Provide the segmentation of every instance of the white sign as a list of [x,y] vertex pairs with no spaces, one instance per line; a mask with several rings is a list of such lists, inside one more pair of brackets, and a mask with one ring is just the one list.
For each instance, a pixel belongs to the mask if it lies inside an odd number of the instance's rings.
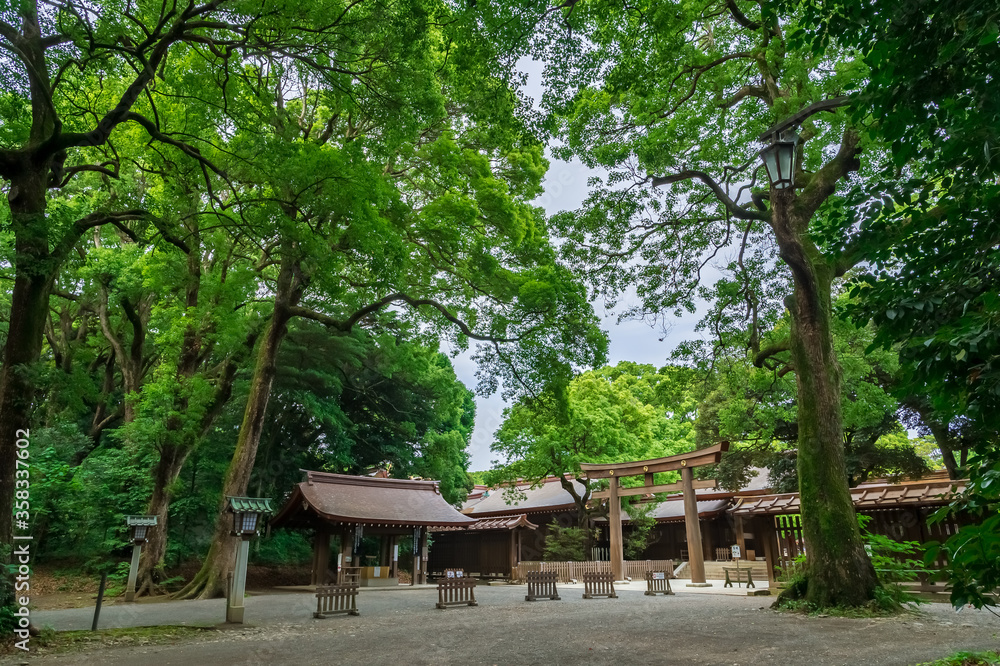
[[740,545],[732,545],[731,547],[732,555],[733,560],[740,559],[741,555]]
[[456,576],[455,577],[456,572],[454,571],[449,571],[446,571],[446,577],[449,578],[455,578]]
[[394,562],[398,561],[399,548],[398,544],[394,546],[393,559]]
[[339,553],[338,555],[337,566],[337,571],[340,572],[342,568],[343,553]]
[[454,572],[456,578],[462,578],[464,574],[464,572],[460,570]]
[[652,575],[652,579],[655,580],[664,580],[665,578],[665,572],[653,572]]
[[380,574],[381,568],[380,566],[376,566],[375,568],[374,566],[373,577],[377,578],[381,577]]

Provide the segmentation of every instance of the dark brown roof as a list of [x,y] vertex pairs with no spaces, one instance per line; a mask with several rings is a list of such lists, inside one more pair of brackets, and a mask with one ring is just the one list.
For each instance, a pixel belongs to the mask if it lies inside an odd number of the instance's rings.
[[[962,491],[965,487],[966,481],[937,480],[928,482],[924,480],[897,484],[881,483],[862,484],[850,490],[854,507],[861,509],[889,509],[899,506],[929,506],[947,504],[955,494]],[[740,515],[766,515],[799,513],[800,507],[798,492],[779,494],[739,498],[737,505],[732,509],[732,513]]]
[[522,526],[531,529],[537,529],[538,526],[529,521],[526,514],[515,515],[501,516],[477,519],[473,524],[465,526],[453,526],[441,528],[435,528],[430,531],[468,531],[491,530],[512,530]]
[[436,481],[403,480],[355,476],[306,471],[306,480],[298,484],[284,506],[271,522],[272,526],[308,527],[320,522],[391,526],[395,527],[418,526],[444,527],[469,525],[476,521],[459,512],[442,497]]
[[[548,512],[574,509],[575,505],[572,495],[563,488],[557,477],[548,477],[538,486],[532,489],[528,483],[519,484],[519,490],[525,494],[524,500],[511,504],[507,503],[503,488],[488,489],[478,500],[466,502],[462,512],[471,516],[496,516],[509,515],[513,512],[526,513]],[[571,480],[581,495],[584,491],[584,485],[577,480]]]

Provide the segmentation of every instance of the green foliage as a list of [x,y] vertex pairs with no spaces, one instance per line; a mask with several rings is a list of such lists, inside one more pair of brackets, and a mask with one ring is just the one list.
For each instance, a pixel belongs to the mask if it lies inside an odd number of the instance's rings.
[[899,541],[883,535],[873,533],[867,530],[867,524],[871,521],[871,517],[859,514],[858,519],[869,555],[878,577],[880,585],[876,590],[875,601],[883,610],[890,610],[908,603],[921,603],[919,597],[907,591],[900,583],[918,579],[918,574],[925,571],[922,560],[909,557],[915,555],[920,558],[923,549],[919,543],[914,541]]
[[544,560],[552,562],[565,561],[585,561],[589,559],[587,550],[592,536],[587,529],[576,527],[561,527],[554,522],[548,526],[543,553]]
[[[652,366],[624,362],[614,366],[581,373],[561,392],[551,391],[536,398],[526,399],[505,410],[505,418],[490,448],[508,462],[488,474],[489,485],[509,484],[505,492],[516,496],[516,479],[536,484],[548,476],[572,475],[587,489],[575,497],[581,517],[587,513],[587,500],[594,489],[581,470],[580,463],[615,462],[653,458],[694,449],[695,381],[690,370],[668,366],[658,371]],[[656,481],[664,483],[674,480],[674,473]],[[572,494],[578,493],[573,485],[568,488]]]
[[924,662],[914,666],[1000,666],[1000,652],[993,651],[981,652],[969,652],[961,651],[942,659],[929,662]]
[[651,515],[659,504],[654,502],[632,502],[625,508],[630,519],[629,528],[624,535],[623,551],[626,559],[636,560],[640,558],[651,543],[652,530],[656,525],[656,519]]

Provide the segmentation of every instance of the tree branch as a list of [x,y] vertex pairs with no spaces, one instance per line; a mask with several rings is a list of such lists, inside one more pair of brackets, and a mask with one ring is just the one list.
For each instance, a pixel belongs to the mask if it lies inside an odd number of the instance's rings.
[[739,219],[768,221],[769,217],[766,213],[751,210],[744,208],[731,199],[722,187],[710,176],[704,172],[696,170],[685,170],[673,175],[660,177],[649,177],[653,188],[686,180],[699,180],[710,188],[718,201],[735,217]]

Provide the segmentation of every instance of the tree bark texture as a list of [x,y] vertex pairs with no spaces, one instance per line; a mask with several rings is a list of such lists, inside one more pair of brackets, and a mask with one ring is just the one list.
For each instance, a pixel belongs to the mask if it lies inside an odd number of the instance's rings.
[[301,298],[302,288],[295,276],[291,259],[283,259],[278,281],[274,310],[269,324],[260,342],[243,419],[233,457],[224,480],[222,496],[211,546],[201,569],[187,586],[176,595],[180,598],[214,598],[224,595],[227,575],[232,571],[239,540],[229,534],[231,522],[225,508],[226,496],[244,496],[248,486],[262,432],[271,390],[276,371],[276,357],[287,331],[287,325],[292,316],[290,310]]
[[25,164],[20,176],[12,181],[8,197],[15,239],[15,277],[12,295],[8,333],[3,352],[3,365],[0,371],[0,461],[0,534],[0,545],[8,546],[12,543],[16,445],[18,431],[29,429],[34,396],[33,365],[38,361],[42,346],[50,292],[54,281],[55,269],[49,253],[45,195],[48,163],[41,165]]
[[831,329],[831,288],[836,270],[811,242],[806,232],[810,220],[796,215],[790,190],[773,191],[773,224],[782,257],[791,268],[794,280],[794,293],[786,301],[791,317],[790,351],[796,372],[798,400],[798,470],[803,534],[806,545],[808,586],[805,600],[818,607],[862,605],[872,599],[877,582],[874,568],[864,549],[847,479],[841,410],[841,370],[835,354]]

